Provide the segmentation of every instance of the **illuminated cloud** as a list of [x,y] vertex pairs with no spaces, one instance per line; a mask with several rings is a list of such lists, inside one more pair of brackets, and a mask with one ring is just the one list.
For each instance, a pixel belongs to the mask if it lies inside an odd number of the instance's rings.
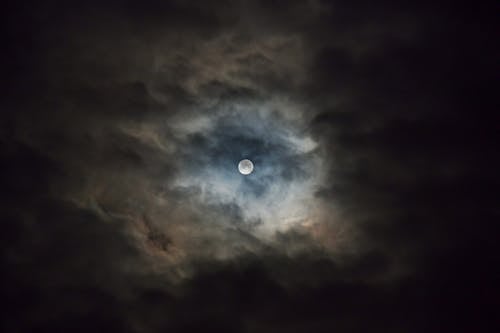
[[[12,2],[2,7],[4,31],[0,139],[1,169],[0,176],[2,299],[7,306],[2,319],[2,332],[218,332],[325,332],[490,332],[496,279],[498,198],[492,194],[498,187],[498,123],[493,90],[496,61],[492,47],[497,11],[469,6],[466,13],[435,1],[409,3],[354,1],[193,1],[189,0],[99,1],[57,1]],[[237,163],[246,157],[254,162],[254,171],[246,177],[238,172]]]

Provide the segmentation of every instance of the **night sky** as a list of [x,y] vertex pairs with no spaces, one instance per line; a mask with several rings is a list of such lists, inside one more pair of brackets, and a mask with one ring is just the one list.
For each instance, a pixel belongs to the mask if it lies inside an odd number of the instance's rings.
[[[500,220],[498,136],[500,129],[496,91],[498,67],[496,7],[476,4],[461,6],[454,2],[416,1],[412,4],[388,1],[183,1],[179,0],[105,1],[16,1],[2,7],[0,162],[1,332],[87,332],[341,333],[494,332],[500,301],[497,291],[500,280],[497,224]],[[255,168],[249,176],[238,173],[238,161],[250,158]]]

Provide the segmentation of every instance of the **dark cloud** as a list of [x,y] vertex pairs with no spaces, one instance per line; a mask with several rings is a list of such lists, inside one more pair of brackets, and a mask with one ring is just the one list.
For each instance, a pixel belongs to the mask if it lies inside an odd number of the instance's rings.
[[[0,174],[2,218],[1,233],[2,295],[7,306],[2,315],[2,331],[93,332],[463,332],[493,331],[498,269],[495,226],[499,214],[494,193],[499,184],[496,142],[498,123],[494,107],[494,9],[425,2],[410,4],[328,1],[221,1],[206,3],[192,1],[92,2],[67,4],[57,1],[4,5],[2,20],[4,38],[0,139],[2,170]],[[256,170],[246,178],[236,173],[237,162],[245,157],[253,160]]]

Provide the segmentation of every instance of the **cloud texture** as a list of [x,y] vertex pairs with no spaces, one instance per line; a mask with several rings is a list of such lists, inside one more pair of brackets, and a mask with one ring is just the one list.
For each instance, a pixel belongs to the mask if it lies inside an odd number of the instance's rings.
[[[487,187],[498,186],[493,100],[491,94],[493,56],[486,52],[475,62],[476,51],[489,49],[491,42],[479,28],[493,28],[488,11],[479,8],[464,15],[461,9],[435,3],[403,4],[314,0],[281,2],[269,1],[157,1],[66,4],[56,1],[6,7],[3,21],[7,32],[0,135],[2,159],[2,263],[5,273],[2,291],[9,306],[1,327],[7,332],[412,332],[473,331],[491,327],[494,302],[489,296],[495,289],[498,269],[491,229],[499,213]],[[237,163],[244,158],[252,159],[256,170],[246,177],[237,172]],[[461,24],[465,18],[482,26]],[[479,309],[469,304],[486,304]]]

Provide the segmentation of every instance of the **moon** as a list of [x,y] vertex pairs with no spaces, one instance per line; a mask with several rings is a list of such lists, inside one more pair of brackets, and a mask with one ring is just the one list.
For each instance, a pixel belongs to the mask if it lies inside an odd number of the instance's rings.
[[244,175],[248,175],[253,172],[254,167],[253,162],[248,159],[244,159],[239,162],[238,167],[239,172]]

